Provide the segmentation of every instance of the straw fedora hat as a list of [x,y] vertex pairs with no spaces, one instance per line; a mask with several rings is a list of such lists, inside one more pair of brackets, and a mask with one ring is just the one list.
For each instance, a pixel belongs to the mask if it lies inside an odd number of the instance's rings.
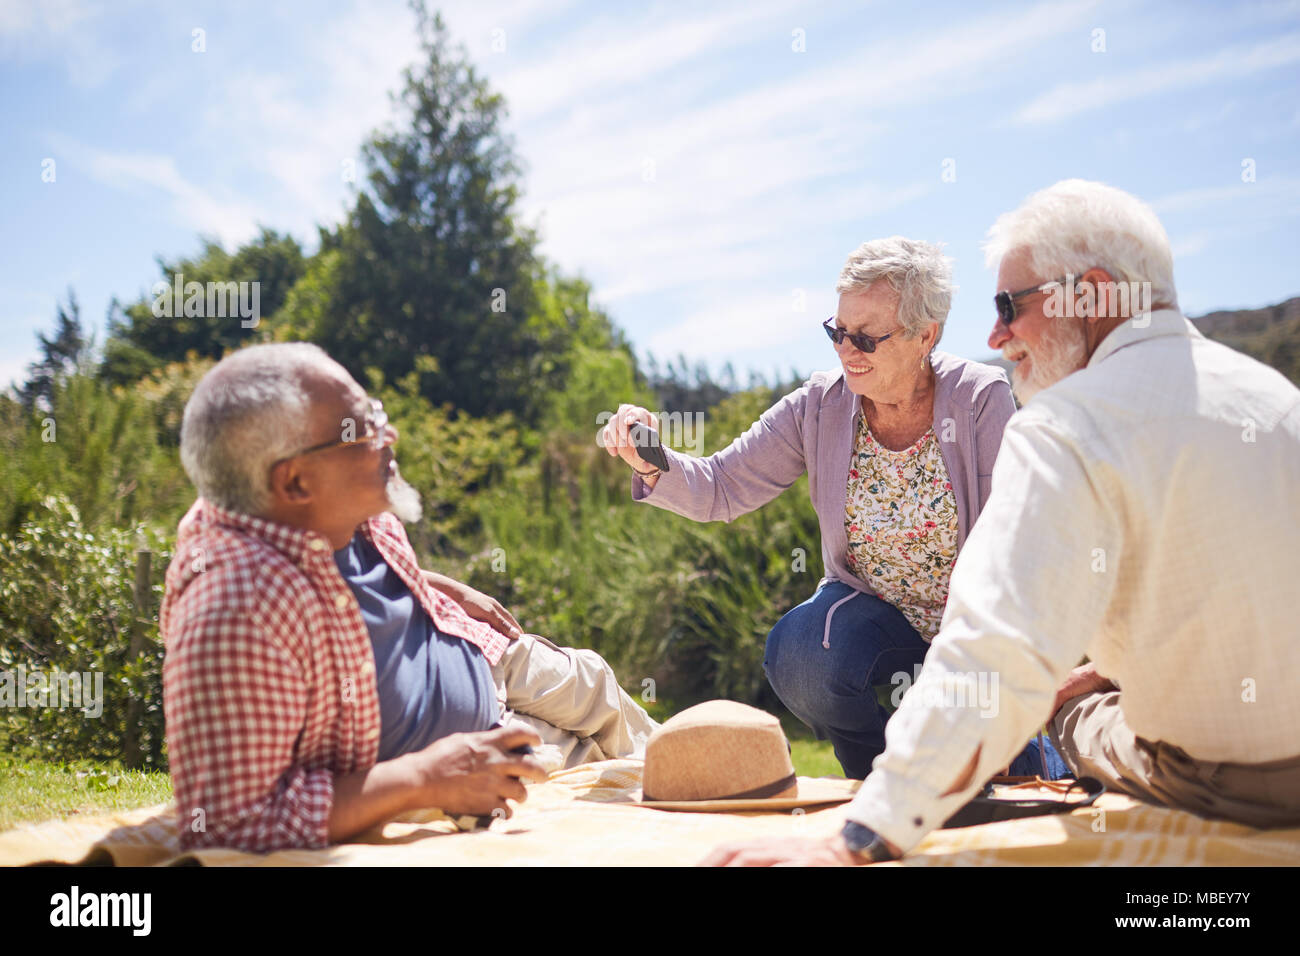
[[663,723],[647,740],[640,805],[665,810],[709,811],[780,810],[851,800],[860,782],[831,778],[798,778],[794,772],[788,743],[776,717],[758,709],[734,701],[714,700],[686,709]]

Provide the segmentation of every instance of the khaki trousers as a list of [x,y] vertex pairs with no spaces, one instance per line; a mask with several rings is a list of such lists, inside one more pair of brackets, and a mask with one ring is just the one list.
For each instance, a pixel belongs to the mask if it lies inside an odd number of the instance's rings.
[[621,688],[609,664],[593,650],[562,648],[540,635],[526,634],[512,642],[492,672],[502,706],[503,722],[526,723],[542,737],[543,745],[535,755],[551,771],[597,760],[620,758],[643,759],[647,738],[659,725]]
[[1300,825],[1300,756],[1256,765],[1196,760],[1178,747],[1162,742],[1151,742],[1136,736],[1128,727],[1119,705],[1121,691],[1080,695],[1065,702],[1050,725],[1050,736],[1059,753],[1076,775],[1096,777],[1111,790],[1123,792],[1148,802],[1183,810],[1206,818],[1223,819],[1262,828]]

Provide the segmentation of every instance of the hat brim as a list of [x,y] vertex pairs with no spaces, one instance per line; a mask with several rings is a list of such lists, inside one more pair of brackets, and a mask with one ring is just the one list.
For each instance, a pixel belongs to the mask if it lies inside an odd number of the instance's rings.
[[637,806],[662,810],[686,812],[775,812],[815,806],[847,802],[851,800],[863,781],[840,778],[817,778],[797,777],[798,793],[793,796],[761,798],[684,801],[647,801],[642,799],[640,789],[633,793],[633,803]]

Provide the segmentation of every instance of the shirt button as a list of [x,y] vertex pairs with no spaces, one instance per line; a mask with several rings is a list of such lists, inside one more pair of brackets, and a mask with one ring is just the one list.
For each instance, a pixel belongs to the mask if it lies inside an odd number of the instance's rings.
[[338,593],[335,598],[335,603],[338,608],[344,608],[351,602],[351,595],[346,593]]

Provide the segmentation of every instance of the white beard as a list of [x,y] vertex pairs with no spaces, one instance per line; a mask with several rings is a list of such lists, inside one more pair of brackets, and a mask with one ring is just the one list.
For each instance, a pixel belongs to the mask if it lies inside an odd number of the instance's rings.
[[1067,376],[1085,366],[1087,357],[1085,337],[1081,325],[1062,323],[1051,327],[1051,331],[1044,334],[1039,349],[1030,355],[1031,369],[1027,376],[1019,375],[1019,365],[1012,372],[1012,385],[1014,394],[1022,406],[1026,404],[1039,392],[1055,384]]
[[390,510],[398,519],[407,524],[417,523],[422,518],[422,504],[418,492],[399,475],[393,475],[388,480],[385,490]]

